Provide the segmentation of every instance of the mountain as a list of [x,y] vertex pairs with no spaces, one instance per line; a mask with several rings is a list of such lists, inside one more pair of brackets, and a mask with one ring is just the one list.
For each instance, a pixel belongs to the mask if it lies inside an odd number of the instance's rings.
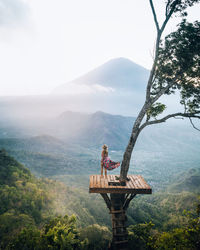
[[84,85],[90,87],[92,92],[98,92],[121,91],[130,92],[128,91],[139,92],[144,91],[149,73],[149,71],[128,59],[124,58],[117,58],[109,61],[105,63],[97,68],[78,78],[74,80],[62,85],[57,87],[53,92],[59,94],[63,94],[63,93],[67,94],[69,90],[69,86],[73,85],[78,88]]
[[[46,132],[66,142],[72,142],[89,148],[94,147],[98,148],[105,143],[115,150],[124,150],[124,149],[128,142],[133,124],[135,120],[135,117],[115,115],[99,111],[90,114],[70,111],[66,111],[56,118],[51,124],[52,125],[49,131],[45,125]],[[164,123],[147,127],[141,133],[138,139],[137,148],[153,152],[157,151],[182,153],[182,150],[188,148],[188,152],[190,151],[195,154],[198,152],[198,146],[200,143],[200,138],[197,131],[191,128],[191,126],[185,121],[168,121],[168,123]]]
[[129,138],[132,126],[135,119],[134,117],[127,117],[119,115],[112,115],[104,112],[98,111],[94,113],[90,114],[74,112],[67,111],[60,115],[57,120],[55,124],[54,123],[55,128],[53,132],[55,136],[61,138],[66,141],[71,141],[74,143],[78,143],[86,147],[101,147],[102,144],[106,144],[110,145],[114,149],[122,149],[126,144]]
[[59,86],[52,91],[52,96],[60,96],[60,98],[65,97],[65,103],[70,100],[68,105],[70,110],[89,112],[93,112],[101,110],[107,113],[118,114],[129,116],[137,113],[144,100],[145,94],[145,90],[149,73],[149,71],[141,66],[140,66],[128,59],[124,58],[117,58],[111,60],[82,76],[78,78]]
[[[0,138],[17,137],[30,137],[41,133],[40,129],[45,122],[51,123],[52,119],[67,110],[90,113],[94,113],[100,110],[106,113],[115,114],[119,114],[125,116],[136,116],[144,103],[145,95],[145,90],[149,72],[148,70],[136,64],[130,60],[125,58],[117,58],[111,60],[82,76],[72,81],[57,87],[52,94],[47,95],[35,96],[7,97],[0,97]],[[161,100],[167,105],[167,111],[174,110],[177,106],[177,101],[178,97],[174,95]],[[14,127],[18,126],[17,130],[13,132]]]

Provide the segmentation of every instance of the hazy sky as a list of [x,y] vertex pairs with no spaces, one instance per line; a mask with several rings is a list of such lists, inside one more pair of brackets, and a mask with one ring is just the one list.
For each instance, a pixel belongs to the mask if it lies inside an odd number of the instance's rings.
[[[155,29],[151,12],[149,6],[149,0],[139,0],[135,1],[131,0],[0,0],[0,95],[48,94],[56,87],[83,74],[92,69],[113,58],[120,57],[126,57],[147,68],[151,68],[152,58],[152,54],[155,38]],[[189,13],[189,20],[197,20],[199,17],[199,6],[194,6]],[[161,4],[162,0],[155,0],[158,15],[162,18],[163,9]],[[170,23],[167,30],[169,32],[173,30],[178,20],[174,18]]]

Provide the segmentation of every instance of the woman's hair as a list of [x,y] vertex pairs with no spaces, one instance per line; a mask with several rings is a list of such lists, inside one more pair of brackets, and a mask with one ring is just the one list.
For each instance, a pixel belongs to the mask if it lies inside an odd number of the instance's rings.
[[104,149],[108,149],[108,147],[105,143],[102,147]]
[[108,147],[105,143],[102,147],[103,151],[102,149],[102,157],[108,156]]

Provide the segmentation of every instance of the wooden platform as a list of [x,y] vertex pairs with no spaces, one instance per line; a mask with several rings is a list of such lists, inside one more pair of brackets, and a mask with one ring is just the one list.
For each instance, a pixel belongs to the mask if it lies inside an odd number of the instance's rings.
[[108,175],[106,179],[106,176],[102,177],[99,175],[91,175],[90,177],[90,181],[89,192],[92,193],[123,193],[142,194],[149,194],[153,193],[151,188],[146,182],[142,176],[138,175],[128,175],[128,177],[129,181],[126,182],[126,186],[120,186],[120,182],[116,179],[119,178],[119,175]]

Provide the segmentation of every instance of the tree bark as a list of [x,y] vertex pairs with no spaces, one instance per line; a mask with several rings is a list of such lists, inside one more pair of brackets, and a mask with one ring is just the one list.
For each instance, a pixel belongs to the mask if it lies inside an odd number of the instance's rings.
[[141,131],[140,126],[141,123],[145,115],[148,108],[150,107],[151,103],[149,102],[150,103],[145,103],[138,116],[134,124],[130,138],[127,147],[123,156],[123,160],[121,165],[120,176],[120,180],[122,184],[125,184],[130,163],[132,152],[135,145],[138,137]]

